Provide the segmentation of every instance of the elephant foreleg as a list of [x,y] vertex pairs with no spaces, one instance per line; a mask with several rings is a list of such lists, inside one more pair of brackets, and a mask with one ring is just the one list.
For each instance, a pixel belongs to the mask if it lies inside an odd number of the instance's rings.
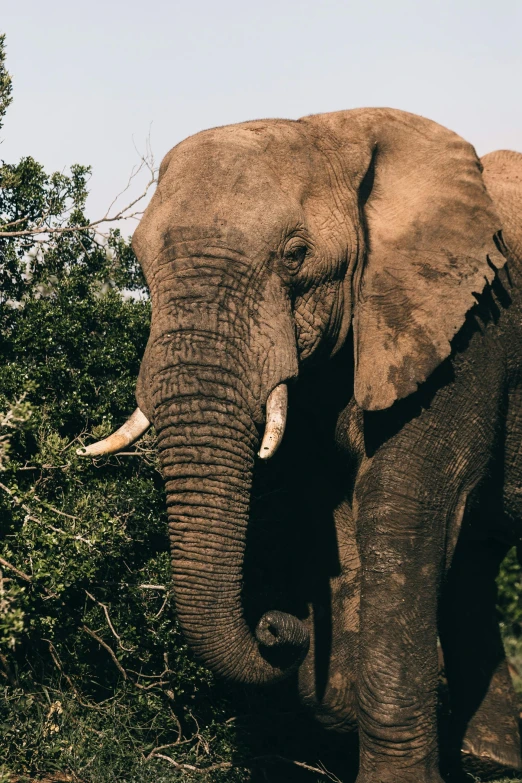
[[462,750],[462,761],[466,770],[481,776],[485,775],[502,777],[506,772],[521,769],[520,743],[515,696],[505,657],[496,611],[496,575],[507,550],[506,544],[490,540],[477,541],[461,540],[458,544],[443,592],[440,615],[440,633],[450,694],[452,714],[452,737],[457,753]]
[[398,488],[398,482],[368,486],[368,491],[359,494],[358,524],[362,572],[359,665],[357,681],[358,713],[360,736],[360,769],[358,783],[442,783],[438,768],[437,708],[438,661],[437,656],[437,603],[442,557],[440,535],[443,525],[422,502],[423,488],[416,485],[409,474],[406,485]]

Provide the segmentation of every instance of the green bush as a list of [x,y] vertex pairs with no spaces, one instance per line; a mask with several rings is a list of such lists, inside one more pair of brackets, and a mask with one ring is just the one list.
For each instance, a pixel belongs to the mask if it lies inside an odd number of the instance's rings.
[[506,636],[511,636],[520,637],[522,634],[522,605],[521,601],[522,589],[522,576],[520,566],[517,559],[516,549],[512,548],[503,563],[501,571],[497,581],[498,589],[498,606],[501,619]]

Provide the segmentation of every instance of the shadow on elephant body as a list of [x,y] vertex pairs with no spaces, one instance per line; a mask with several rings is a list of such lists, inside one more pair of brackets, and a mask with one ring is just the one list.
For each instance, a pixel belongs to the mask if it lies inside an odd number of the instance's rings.
[[255,472],[251,518],[247,533],[244,575],[243,603],[245,615],[252,630],[263,613],[274,609],[290,613],[303,621],[310,632],[310,650],[299,671],[295,686],[303,707],[325,727],[349,734],[355,729],[353,688],[357,658],[357,607],[359,598],[356,572],[346,581],[346,559],[339,547],[356,549],[354,530],[343,530],[343,513],[351,514],[346,506],[346,480],[350,473],[351,457],[337,447],[335,435],[341,413],[352,398],[353,380],[351,348],[346,348],[320,373],[304,374],[298,385],[290,390],[289,415],[285,439],[279,451],[269,464],[258,464]]
[[[245,587],[243,596],[245,615],[252,629],[266,610],[279,609],[311,623],[315,653],[315,689],[319,695],[325,691],[332,638],[332,616],[330,580],[338,576],[341,568],[333,513],[343,496],[342,480],[344,476],[342,461],[334,446],[334,432],[339,408],[345,403],[344,397],[337,405],[325,407],[319,391],[313,388],[317,378],[310,376],[310,389],[305,383],[290,391],[289,414],[285,439],[279,451],[270,463],[258,465],[254,477],[250,523],[248,528],[244,566]],[[324,412],[318,417],[316,412],[322,405]],[[324,378],[327,388],[329,379]]]
[[[277,686],[261,691],[247,687],[236,687],[227,693],[237,705],[239,714],[234,723],[236,731],[235,739],[237,747],[233,764],[250,770],[249,783],[317,783],[330,779],[350,783],[354,783],[358,773],[358,758],[359,746],[357,732],[347,735],[326,730],[310,715],[304,712],[297,696],[297,684],[295,676]],[[441,668],[439,695],[438,718],[441,774],[446,783],[470,783],[476,781],[520,780],[520,774],[506,767],[487,761],[483,764],[471,757],[462,760],[450,732],[450,710],[447,683]]]
[[[245,607],[253,622],[267,609],[275,606],[313,623],[312,639],[318,643],[314,650],[315,717],[321,719],[320,703],[327,691],[332,650],[333,631],[336,619],[332,617],[331,581],[340,575],[341,563],[334,511],[347,488],[347,473],[356,472],[352,453],[335,445],[336,433],[348,427],[348,421],[353,415],[353,400],[346,390],[352,388],[350,348],[345,348],[332,361],[324,374],[313,373],[300,379],[299,387],[292,390],[287,437],[271,464],[259,466],[256,476],[252,521],[249,528],[245,563],[248,589],[245,594]],[[366,456],[371,456],[404,427],[427,411],[440,390],[450,389],[455,377],[453,360],[467,361],[466,351],[474,337],[479,340],[485,324],[497,320],[502,309],[509,307],[510,301],[492,288],[469,314],[465,326],[454,342],[454,352],[413,395],[385,411],[359,412]],[[465,775],[460,760],[460,749],[455,753],[447,732],[448,712],[442,701],[439,709],[442,767],[451,783]],[[345,735],[326,740],[333,733],[310,723],[308,738],[295,758],[324,759],[308,752],[323,742],[334,748],[342,748],[344,742],[354,742]],[[499,497],[485,497],[480,484],[471,503],[484,516],[498,508]],[[492,780],[500,770],[505,775],[511,770],[490,760],[483,764],[475,763],[473,770]],[[496,451],[492,454],[488,480],[502,470],[503,437],[499,431]],[[272,765],[275,777],[266,780],[290,780],[285,761],[280,776],[275,770],[275,760]],[[295,674],[285,688],[294,690],[299,704]],[[338,390],[333,405],[329,396],[331,388]],[[494,483],[503,486],[502,475],[497,475]],[[308,772],[294,772],[298,781],[300,773],[306,781]],[[355,773],[349,763],[346,779]],[[308,719],[302,714],[295,725]],[[482,696],[478,692],[474,698],[480,702]]]

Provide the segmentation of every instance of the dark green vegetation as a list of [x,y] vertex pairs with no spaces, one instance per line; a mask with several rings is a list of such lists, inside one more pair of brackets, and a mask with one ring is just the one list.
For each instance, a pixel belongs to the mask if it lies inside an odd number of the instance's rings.
[[[270,715],[270,702],[259,719],[251,718],[253,695],[226,688],[193,660],[178,632],[171,599],[163,484],[157,468],[153,435],[145,439],[133,454],[92,461],[78,459],[74,450],[91,435],[99,439],[119,425],[135,407],[134,387],[148,332],[150,311],[148,299],[128,295],[142,292],[143,282],[129,243],[114,231],[105,239],[87,230],[0,238],[0,695],[0,780],[29,779],[57,772],[66,780],[94,783],[190,780],[247,780],[251,769],[281,769],[282,780],[295,770],[310,780],[327,780],[325,772],[309,773],[291,762],[265,757],[293,746],[295,760],[325,758],[321,745],[317,751],[292,712],[279,720]],[[55,228],[87,224],[84,208],[89,169],[74,165],[69,175],[47,175],[36,161],[27,158],[14,165],[3,164],[0,169],[0,222],[18,233],[42,225]],[[519,602],[520,574],[513,555],[501,575],[499,604],[515,655],[522,621]],[[10,101],[10,80],[3,66],[3,41],[0,37],[0,121]]]

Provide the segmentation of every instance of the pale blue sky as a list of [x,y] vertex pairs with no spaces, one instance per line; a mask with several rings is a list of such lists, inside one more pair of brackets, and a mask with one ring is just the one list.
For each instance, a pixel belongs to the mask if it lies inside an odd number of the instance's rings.
[[473,143],[480,154],[499,148],[522,149],[522,0],[452,0],[262,0],[172,0],[75,2],[71,0],[1,0],[0,30],[7,34],[7,63],[14,80],[14,99],[1,132],[0,158],[12,162],[29,153],[49,169],[62,169],[75,161],[93,165],[89,213],[97,218],[124,184],[137,158],[132,139],[142,150],[152,122],[151,144],[158,161],[176,142],[204,128],[261,117],[298,117],[305,114],[364,106],[390,106],[422,114],[452,128]]

